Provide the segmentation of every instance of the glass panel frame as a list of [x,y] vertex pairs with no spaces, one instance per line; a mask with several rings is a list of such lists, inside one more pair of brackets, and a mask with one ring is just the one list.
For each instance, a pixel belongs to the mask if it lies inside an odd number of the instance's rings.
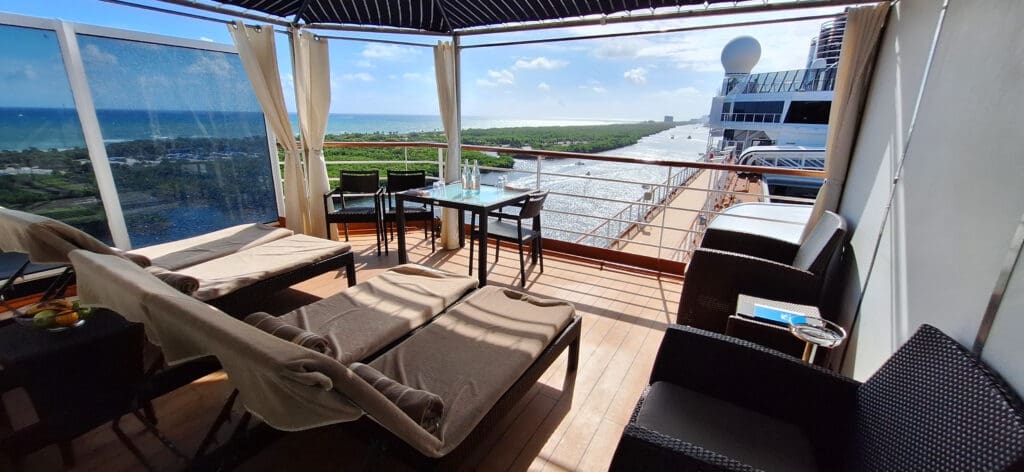
[[[163,45],[234,54],[238,53],[233,45],[224,44],[68,22],[55,19],[41,18],[0,12],[0,25],[50,30],[57,35],[65,68],[78,114],[83,136],[89,153],[114,246],[123,249],[131,249],[132,245],[127,230],[120,201],[115,185],[98,120],[95,107],[84,70],[82,55],[76,35],[81,34]],[[278,218],[283,214],[283,199],[280,170],[278,166],[276,140],[269,126],[265,126],[267,135],[268,165],[271,170]]]

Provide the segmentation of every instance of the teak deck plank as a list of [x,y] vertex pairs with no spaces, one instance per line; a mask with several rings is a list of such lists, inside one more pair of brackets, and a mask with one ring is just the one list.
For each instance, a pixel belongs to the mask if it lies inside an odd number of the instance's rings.
[[[507,417],[492,431],[478,452],[463,467],[470,470],[606,470],[620,435],[647,380],[666,325],[674,320],[681,284],[679,278],[658,276],[568,259],[546,251],[544,274],[535,266],[528,266],[526,291],[572,301],[583,318],[579,366],[571,396],[562,390],[567,356],[562,355]],[[162,432],[187,453],[193,452],[231,388],[223,372],[211,375],[155,401]],[[262,470],[283,466],[297,470],[364,470],[368,462],[359,456],[365,448],[338,444],[356,439],[310,431],[291,434],[242,466],[241,470]],[[135,471],[143,468],[116,439],[108,423],[75,440],[76,471]],[[284,313],[294,307],[338,292],[346,288],[344,271],[320,275],[275,295],[272,300],[252,310]],[[468,273],[468,250],[431,252],[421,233],[409,233],[410,262],[422,263],[458,273]],[[389,255],[377,256],[373,235],[353,235],[358,280],[363,281],[398,263],[394,242]],[[126,432],[159,470],[178,470],[184,465],[145,432],[134,418],[127,417],[121,423]],[[489,256],[489,284],[519,289],[516,251],[503,246],[499,263]],[[49,447],[28,457],[23,464],[26,471],[61,469],[56,447]],[[312,449],[331,449],[335,443],[346,459],[331,463],[319,462],[340,452]]]

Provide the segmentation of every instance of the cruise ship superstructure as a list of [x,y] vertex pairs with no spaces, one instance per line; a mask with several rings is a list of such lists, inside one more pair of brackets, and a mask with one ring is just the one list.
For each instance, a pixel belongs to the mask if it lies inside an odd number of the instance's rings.
[[761,46],[754,37],[740,36],[729,42],[723,49],[721,59],[726,72],[717,96],[713,98],[709,120],[717,150],[735,146],[738,155],[743,149],[757,145],[794,145],[824,148],[827,135],[829,115],[835,81],[840,47],[846,22],[845,16],[823,24],[817,37],[812,39],[806,69],[751,74],[761,56]]

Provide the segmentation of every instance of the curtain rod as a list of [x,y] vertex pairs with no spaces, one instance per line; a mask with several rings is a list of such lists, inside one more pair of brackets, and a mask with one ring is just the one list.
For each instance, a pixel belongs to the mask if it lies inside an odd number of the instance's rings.
[[766,20],[761,20],[713,25],[692,26],[646,31],[613,33],[557,38],[530,40],[513,41],[461,46],[462,49],[518,45],[572,41],[590,39],[598,39],[671,33],[736,27],[753,26],[758,25],[833,18],[842,16],[834,13],[829,14]]
[[401,41],[387,40],[364,38],[351,37],[316,34],[317,37],[321,38],[339,40],[355,41],[390,44],[423,47],[432,47],[435,45]]
[[[286,21],[275,18],[269,16],[261,15],[210,5],[200,3],[195,0],[159,0],[165,3],[196,9],[239,18],[243,18],[255,21],[259,21],[283,27],[290,27],[294,25]],[[167,11],[177,14],[182,13],[171,10]]]
[[647,14],[610,16],[603,16],[596,18],[584,18],[573,20],[564,19],[542,23],[467,28],[456,30],[455,34],[461,36],[481,35],[583,26],[594,26],[621,23],[642,22],[710,16],[785,11],[787,10],[865,4],[882,3],[878,0],[798,0],[783,4],[775,3],[766,3],[744,6],[737,6],[734,1],[733,6],[725,7],[714,7],[710,4],[702,9],[698,9],[682,11],[681,8],[673,13]]
[[162,13],[169,14],[218,23],[227,24],[231,24],[233,21],[179,11],[154,6],[135,3],[122,0],[100,0],[100,1],[117,5],[130,7],[157,12]]

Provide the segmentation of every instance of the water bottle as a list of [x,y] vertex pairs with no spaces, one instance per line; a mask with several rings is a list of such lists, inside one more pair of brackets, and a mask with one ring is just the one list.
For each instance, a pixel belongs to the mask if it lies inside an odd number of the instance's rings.
[[474,159],[473,163],[472,172],[470,178],[470,187],[474,194],[479,193],[480,189],[480,173],[478,164],[478,160]]
[[470,170],[468,160],[464,159],[461,167],[460,178],[460,182],[463,190],[470,190]]

